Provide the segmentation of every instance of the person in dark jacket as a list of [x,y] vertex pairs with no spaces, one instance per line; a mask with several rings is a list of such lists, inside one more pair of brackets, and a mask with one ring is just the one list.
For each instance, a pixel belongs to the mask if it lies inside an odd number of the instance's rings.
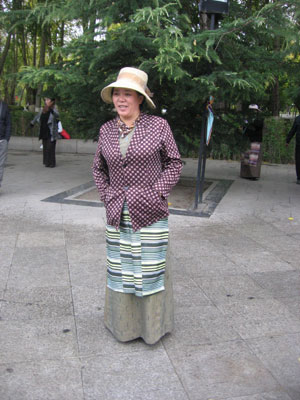
[[55,98],[51,98],[45,97],[45,104],[43,108],[35,118],[30,122],[32,127],[37,121],[40,126],[39,140],[42,140],[43,144],[43,164],[47,167],[54,168],[56,165],[56,159],[55,155],[56,141],[60,136],[58,132],[58,125],[59,115],[57,110],[55,107]]
[[288,146],[291,140],[296,133],[295,159],[295,161],[297,180],[297,184],[300,184],[300,115],[298,115],[295,119],[292,127],[287,135],[286,140],[286,146]]
[[8,143],[10,139],[11,133],[11,119],[9,110],[8,106],[5,102],[0,100],[0,188],[2,182],[4,170],[5,163],[7,158]]

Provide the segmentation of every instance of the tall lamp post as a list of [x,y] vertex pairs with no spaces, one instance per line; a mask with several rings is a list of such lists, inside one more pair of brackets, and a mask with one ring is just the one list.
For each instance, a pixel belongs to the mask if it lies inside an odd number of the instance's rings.
[[[202,203],[203,191],[205,174],[206,158],[206,149],[210,139],[212,129],[213,117],[212,102],[213,104],[213,97],[210,95],[202,111],[202,115],[201,134],[199,152],[198,165],[195,202],[194,209],[197,209],[199,203]],[[199,12],[205,14],[210,14],[210,29],[215,30],[216,16],[220,18],[224,14],[228,14],[229,10],[229,0],[200,0],[198,4]]]

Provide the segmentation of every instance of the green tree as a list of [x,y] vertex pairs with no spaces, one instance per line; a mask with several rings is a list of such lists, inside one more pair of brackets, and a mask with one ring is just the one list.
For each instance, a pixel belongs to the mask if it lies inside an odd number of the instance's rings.
[[[73,133],[81,133],[86,137],[96,136],[100,124],[112,116],[111,107],[101,103],[99,92],[105,85],[113,80],[122,66],[134,66],[143,68],[149,75],[150,89],[154,92],[158,115],[165,109],[183,153],[198,145],[200,121],[204,102],[208,95],[214,95],[216,99],[215,106],[217,117],[216,127],[218,139],[213,145],[220,146],[223,140],[229,140],[228,129],[232,132],[230,136],[231,146],[240,146],[238,128],[241,124],[242,114],[250,102],[259,103],[268,114],[276,114],[292,102],[295,90],[295,85],[299,85],[299,13],[299,0],[278,1],[244,0],[231,2],[229,15],[218,21],[216,30],[209,30],[209,16],[199,15],[197,2],[173,0],[131,1],[120,0],[116,2],[104,0],[54,0],[31,2],[23,0],[27,7],[25,17],[21,22],[26,33],[27,26],[36,26],[37,51],[41,59],[43,52],[43,31],[45,36],[45,63],[39,65],[33,60],[34,46],[28,45],[29,63],[23,66],[20,75],[20,84],[36,89],[41,85],[56,92],[64,118]],[[16,15],[11,9],[10,19]]]

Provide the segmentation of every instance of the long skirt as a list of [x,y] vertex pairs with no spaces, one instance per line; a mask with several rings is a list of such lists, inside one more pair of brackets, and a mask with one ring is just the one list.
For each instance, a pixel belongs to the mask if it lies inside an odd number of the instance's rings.
[[47,167],[55,167],[56,165],[56,158],[55,153],[56,143],[56,139],[55,141],[51,141],[51,138],[47,138],[49,139],[43,139],[43,164]]
[[[168,245],[164,272],[163,288],[155,293],[148,295],[140,296],[138,290],[136,294],[118,291],[106,286],[105,305],[104,320],[105,326],[109,329],[116,339],[122,342],[130,341],[141,337],[148,344],[153,344],[160,340],[165,334],[171,332],[174,324],[173,295],[170,260],[170,246]],[[136,238],[134,232],[132,236],[133,245],[132,247],[136,246]],[[108,283],[111,279],[109,269],[110,262],[108,259]],[[127,214],[127,228],[130,221]],[[123,229],[121,224],[120,231]]]

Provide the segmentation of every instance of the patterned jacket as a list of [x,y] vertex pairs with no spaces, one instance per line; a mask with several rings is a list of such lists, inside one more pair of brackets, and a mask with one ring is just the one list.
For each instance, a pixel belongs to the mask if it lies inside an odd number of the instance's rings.
[[172,188],[178,181],[182,167],[179,153],[172,133],[167,121],[157,116],[142,114],[136,126],[135,132],[132,138],[125,157],[123,158],[120,152],[119,141],[119,133],[117,123],[117,118],[107,122],[100,129],[98,147],[94,158],[93,175],[101,199],[104,203],[106,208],[107,223],[118,228],[120,224],[121,213],[125,199],[128,205],[132,224],[134,231],[147,226],[169,215],[167,198]]

